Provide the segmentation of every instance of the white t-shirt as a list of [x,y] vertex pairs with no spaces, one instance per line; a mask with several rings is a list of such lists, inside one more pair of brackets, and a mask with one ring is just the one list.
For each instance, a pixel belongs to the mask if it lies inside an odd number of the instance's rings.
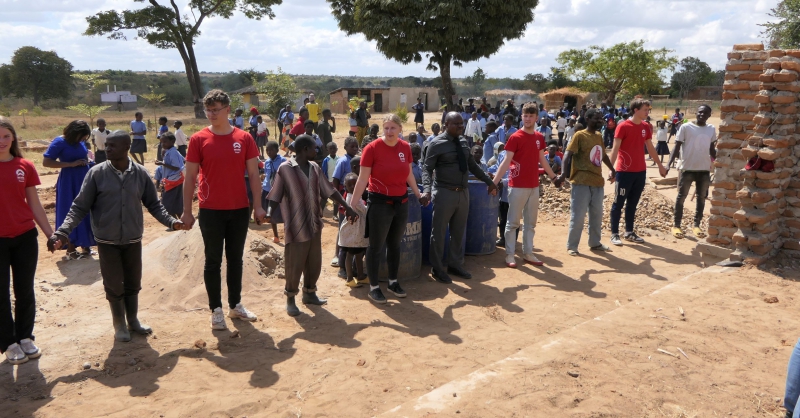
[[267,123],[262,121],[262,122],[258,124],[257,129],[257,135],[260,136],[266,132],[267,130]]
[[105,145],[106,139],[111,132],[108,130],[101,131],[98,127],[92,130],[91,134],[94,143],[98,151],[105,151]]
[[564,132],[567,125],[567,121],[566,119],[562,117],[563,118],[559,118],[556,123],[558,132]]
[[668,140],[668,132],[666,128],[661,128],[657,130],[656,134],[656,138],[658,142],[667,142]]
[[360,217],[352,224],[348,220],[341,223],[339,234],[339,239],[338,243],[340,247],[357,248],[366,248],[369,243],[369,239],[364,237],[366,225],[366,209],[360,197],[354,200],[352,194],[348,194],[346,201]]
[[188,145],[187,138],[184,132],[180,129],[176,129],[175,133],[174,134],[176,138],[175,145],[175,147]]
[[681,142],[681,160],[678,165],[678,170],[691,171],[710,171],[711,167],[711,163],[709,151],[711,144],[717,141],[715,126],[708,124],[704,126],[698,126],[693,121],[680,126],[677,133],[676,142]]

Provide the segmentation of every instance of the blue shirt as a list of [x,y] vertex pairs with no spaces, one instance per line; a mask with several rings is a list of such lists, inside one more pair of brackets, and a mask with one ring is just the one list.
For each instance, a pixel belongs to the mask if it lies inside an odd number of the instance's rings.
[[539,112],[539,116],[538,116],[540,121],[545,118],[550,116],[546,110],[542,110],[540,111]]
[[421,168],[420,168],[418,163],[416,161],[412,163],[412,172],[414,176],[419,189],[420,189],[420,194],[424,192],[422,185],[422,173]]
[[184,166],[184,157],[178,152],[176,147],[174,147],[164,150],[163,159],[163,163],[178,168],[178,170],[173,170],[163,165],[163,176],[167,179],[173,181],[180,179],[182,170]]
[[[562,163],[562,159],[558,156],[556,155],[554,159],[555,164],[559,165],[559,167]],[[545,157],[548,162],[550,162],[550,160],[549,153],[545,152]]]
[[281,115],[280,118],[280,122],[284,124],[284,125],[288,124],[292,124],[291,123],[294,118],[294,115],[292,111],[286,111],[284,110]]
[[243,129],[244,125],[243,124],[243,118],[242,116],[238,116],[231,119],[229,121],[232,127],[233,126],[238,127],[238,128]]
[[[500,201],[508,203],[508,171],[507,169],[502,178],[502,182],[503,186],[501,192],[501,196]],[[498,155],[496,164],[488,168],[490,173],[496,173],[499,167],[502,163],[505,157],[506,151],[501,151]]]
[[283,162],[288,160],[279,154],[272,160],[268,159],[264,161],[264,173],[265,177],[262,183],[262,190],[268,192],[271,190],[272,183],[274,179],[276,173],[279,167]]
[[352,158],[349,154],[345,154],[343,157],[338,160],[332,177],[330,180],[336,179],[339,180],[340,185],[344,185],[344,179],[347,174],[351,172],[351,167],[350,162]]
[[250,120],[249,118],[249,123],[251,127],[257,128],[258,124],[257,119],[258,115],[254,115],[256,116],[251,116]]
[[504,124],[501,127],[497,129],[496,134],[500,142],[506,143],[508,139],[511,135],[517,131],[517,129],[512,125],[507,131]]
[[[147,128],[146,124],[142,121],[135,121],[135,120],[130,123],[132,133],[133,132],[146,132]],[[142,140],[146,139],[144,135],[134,135],[133,134],[132,139],[137,139]]]
[[494,146],[499,140],[496,133],[491,133],[487,138],[484,144],[483,149],[484,152],[482,160],[484,163],[488,163],[489,160],[493,157],[494,153]]
[[169,131],[168,127],[166,125],[162,125],[161,127],[160,125],[159,131],[157,135],[157,139],[160,139],[163,134]]
[[[329,166],[331,161],[337,161],[343,157],[330,158],[330,154],[323,159],[321,166],[321,169],[323,174],[326,179],[330,181],[332,180],[329,176],[329,171],[330,167]],[[335,168],[335,162],[334,164],[334,170]]]
[[155,171],[154,176],[155,181],[160,183],[163,178],[164,178],[163,171],[164,170],[163,166],[158,166]]

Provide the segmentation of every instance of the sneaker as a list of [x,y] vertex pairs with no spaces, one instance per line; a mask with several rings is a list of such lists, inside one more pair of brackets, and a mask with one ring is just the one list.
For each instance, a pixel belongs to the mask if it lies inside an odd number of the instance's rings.
[[17,365],[25,363],[29,360],[25,353],[23,351],[19,344],[15,343],[9,346],[5,352],[6,357],[8,362],[13,365]]
[[331,261],[331,266],[334,267],[339,267],[339,260],[338,256],[335,256]]
[[577,250],[568,249],[567,253],[571,256],[578,256],[579,254]]
[[232,319],[239,319],[252,322],[256,321],[258,319],[256,315],[247,310],[240,302],[232,309],[230,309],[228,316]]
[[612,252],[611,248],[603,244],[600,244],[600,245],[589,248],[594,251],[608,252]]
[[507,254],[505,258],[505,262],[507,267],[512,268],[516,268],[517,266],[514,255],[508,254]]
[[375,303],[380,304],[384,304],[386,303],[386,299],[382,292],[381,292],[380,288],[375,288],[377,289],[370,290],[368,294],[369,299],[370,299]]
[[30,359],[35,359],[41,357],[41,351],[34,343],[31,339],[22,339],[20,342],[21,349],[26,355]]
[[624,234],[624,238],[625,240],[637,243],[643,243],[646,241],[640,237],[633,232],[632,232]]
[[524,261],[530,264],[537,266],[543,266],[544,264],[543,262],[539,260],[536,256],[531,253],[527,254],[524,254],[523,257]]
[[218,307],[213,310],[211,318],[211,328],[215,330],[226,330],[227,326],[225,321],[224,314],[221,307]]
[[610,242],[614,245],[618,246],[622,246],[623,244],[621,239],[620,238],[619,234],[612,234],[611,237]]
[[405,298],[407,295],[405,291],[403,290],[399,284],[396,280],[393,284],[389,284],[387,288],[388,291],[396,296],[396,297],[401,298]]

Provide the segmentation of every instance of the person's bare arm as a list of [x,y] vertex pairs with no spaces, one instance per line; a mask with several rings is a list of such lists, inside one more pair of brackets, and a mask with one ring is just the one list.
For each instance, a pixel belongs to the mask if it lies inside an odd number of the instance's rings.
[[554,180],[557,176],[553,171],[550,166],[545,154],[544,150],[540,150],[539,153],[539,160],[540,164],[545,171],[548,175],[551,180]]
[[45,157],[44,156],[42,163],[43,166],[47,168],[66,168],[73,167],[84,166],[89,162],[84,159],[78,160],[71,162],[63,162]]
[[199,164],[197,163],[186,161],[185,166],[185,176],[183,193],[184,203],[184,213],[182,214],[181,221],[187,228],[192,229],[195,219],[192,213],[192,204],[197,180],[197,176],[199,172]]
[[[259,159],[255,157],[246,161],[246,166],[249,178],[250,186],[254,202],[258,200],[257,196],[261,196],[261,183],[258,168]],[[254,218],[259,226],[266,216],[266,213],[260,204],[254,204]]]
[[504,176],[506,172],[509,168],[511,160],[514,156],[514,152],[506,150],[506,154],[504,159],[498,168],[498,169],[493,180],[494,184],[499,184]]
[[[682,146],[682,142],[679,142],[677,140],[670,155],[670,157],[667,166],[667,170],[668,172],[670,166],[671,168],[672,166],[679,153]],[[712,150],[713,148],[713,143],[712,145]]]
[[645,143],[648,153],[652,159],[657,164],[659,168],[659,172],[662,177],[666,177],[667,171],[663,165],[658,158],[658,156],[654,146],[651,140],[645,141]]
[[367,167],[361,166],[360,173],[354,189],[353,196],[362,196],[363,192],[365,191],[368,184],[369,178],[371,174],[371,167]]
[[42,206],[40,201],[36,187],[26,187],[26,201],[33,214],[35,221],[46,237],[51,237],[53,234],[53,230],[46,215],[45,211]]

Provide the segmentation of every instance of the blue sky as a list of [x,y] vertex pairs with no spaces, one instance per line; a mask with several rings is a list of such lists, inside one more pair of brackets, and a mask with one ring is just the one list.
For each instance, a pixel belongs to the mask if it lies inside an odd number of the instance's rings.
[[[646,39],[647,47],[672,49],[677,57],[697,56],[715,69],[723,69],[732,44],[761,42],[759,24],[767,20],[769,10],[777,5],[778,0],[541,0],[535,11],[535,19],[522,39],[510,41],[489,58],[465,64],[463,68],[453,67],[453,77],[468,76],[479,66],[491,77],[522,77],[528,73],[548,73],[560,51],[592,45],[608,45],[629,40]],[[386,59],[360,35],[348,37],[338,29],[325,0],[284,0],[283,4],[274,8],[275,20],[252,21],[239,14],[228,20],[217,18],[205,21],[196,46],[200,70],[217,72],[253,68],[261,71],[278,68],[293,74],[310,74],[380,76],[412,76],[433,77],[438,74],[425,70],[425,63],[405,65]],[[81,36],[86,27],[85,17],[102,10],[140,8],[142,4],[127,0],[37,0],[33,11],[30,0],[0,0],[3,11],[0,15],[0,63],[7,63],[17,48],[29,45],[56,52],[68,60],[79,70],[168,70],[183,71],[183,64],[175,50],[160,50],[135,38],[135,33],[129,33],[129,41],[114,41],[99,37]],[[175,0],[178,5],[185,6],[187,0]]]

